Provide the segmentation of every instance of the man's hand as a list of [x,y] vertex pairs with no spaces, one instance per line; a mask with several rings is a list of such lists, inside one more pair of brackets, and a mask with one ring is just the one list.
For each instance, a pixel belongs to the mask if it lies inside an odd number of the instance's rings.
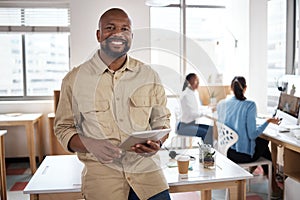
[[141,155],[147,157],[151,156],[155,154],[156,154],[157,151],[160,150],[160,141],[154,141],[148,140],[146,144],[137,144],[133,146],[132,145],[132,150]]
[[97,158],[99,162],[104,163],[102,164],[112,163],[114,159],[122,157],[121,156],[122,151],[118,147],[114,145],[108,140],[93,140],[93,142],[89,142],[91,143],[87,144],[87,148],[89,151],[91,153]]
[[92,153],[98,160],[100,162],[104,164],[111,163],[112,163],[114,159],[119,158],[121,157],[121,153],[122,153],[121,149],[114,145],[108,140],[104,139],[94,139],[82,136],[80,136],[77,134],[72,137],[72,138],[69,143],[69,145],[70,149],[76,152],[88,153]]

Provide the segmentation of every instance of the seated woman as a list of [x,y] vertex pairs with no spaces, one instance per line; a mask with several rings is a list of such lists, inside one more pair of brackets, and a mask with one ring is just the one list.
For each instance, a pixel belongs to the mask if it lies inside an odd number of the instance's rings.
[[[217,106],[218,120],[231,128],[236,131],[239,137],[237,142],[228,150],[227,157],[233,161],[237,163],[246,163],[255,161],[261,156],[271,161],[271,153],[268,147],[268,141],[263,139],[259,137],[268,125],[270,123],[276,124],[280,124],[280,120],[277,118],[270,118],[266,120],[263,124],[257,127],[256,124],[256,118],[257,110],[255,102],[247,99],[244,95],[247,87],[245,77],[237,76],[232,80],[231,84],[231,88],[234,94],[234,96],[226,99],[219,102]],[[273,173],[272,182],[272,186],[273,192],[278,194],[280,191],[275,181],[275,173]],[[262,166],[265,174],[268,174],[268,166]]]
[[180,99],[182,112],[181,119],[177,127],[177,132],[179,135],[192,136],[197,136],[202,138],[205,143],[212,144],[212,132],[213,128],[211,126],[204,124],[195,124],[195,120],[203,115],[201,112],[201,102],[199,96],[198,90],[197,89],[199,85],[199,79],[196,74],[190,72],[186,77],[183,87],[182,92]]

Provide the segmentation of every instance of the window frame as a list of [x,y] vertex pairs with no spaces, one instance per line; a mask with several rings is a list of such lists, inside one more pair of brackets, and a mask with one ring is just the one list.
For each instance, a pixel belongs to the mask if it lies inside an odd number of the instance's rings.
[[[67,9],[68,13],[68,26],[23,26],[25,25],[17,26],[0,26],[0,33],[17,33],[21,34],[21,50],[20,48],[21,54],[22,66],[23,85],[22,87],[23,91],[23,95],[17,96],[0,96],[0,101],[14,101],[37,100],[49,100],[53,99],[53,94],[45,96],[39,95],[36,96],[32,95],[28,96],[27,91],[28,87],[27,86],[26,63],[26,54],[25,35],[33,33],[51,33],[56,34],[64,33],[70,33],[70,11],[69,4],[67,1],[62,0],[52,1],[48,1],[42,0],[38,2],[31,2],[17,3],[13,0],[10,2],[0,2],[0,8],[14,8],[23,9],[30,8],[41,9],[45,8],[54,9],[60,8]],[[68,72],[70,69],[70,34],[69,34],[68,39],[68,62],[69,66],[68,67]]]

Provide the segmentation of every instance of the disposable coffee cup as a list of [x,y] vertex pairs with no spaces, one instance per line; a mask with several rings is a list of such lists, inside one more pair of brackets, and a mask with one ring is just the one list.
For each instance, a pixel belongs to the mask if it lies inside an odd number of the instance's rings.
[[189,166],[190,156],[184,155],[182,155],[177,158],[178,171],[180,175],[186,175],[188,174],[188,170]]

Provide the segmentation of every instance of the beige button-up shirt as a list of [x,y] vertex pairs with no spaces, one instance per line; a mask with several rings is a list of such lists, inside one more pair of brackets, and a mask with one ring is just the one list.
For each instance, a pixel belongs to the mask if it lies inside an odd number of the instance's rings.
[[[122,68],[114,72],[109,69],[102,61],[97,51],[92,58],[83,64],[69,72],[64,79],[61,88],[61,94],[55,118],[55,133],[58,139],[66,150],[68,150],[68,144],[71,138],[74,134],[78,134],[97,139],[109,139],[113,144],[118,145],[122,142],[134,131],[141,131],[153,129],[160,127],[169,127],[170,113],[166,106],[166,98],[164,89],[160,82],[158,75],[151,67],[139,61],[128,56],[126,62]],[[124,177],[141,199],[147,199],[155,194],[168,188],[168,186],[162,172],[158,155],[147,157],[143,157],[133,152],[127,152],[124,156],[111,164],[107,164],[103,165],[99,162],[99,168],[104,167],[100,170],[106,170],[109,177],[110,170],[118,170],[122,171]],[[78,153],[78,157],[84,162],[98,161],[91,153]],[[114,184],[123,184],[111,178],[109,181],[116,181]],[[100,186],[105,188],[109,193],[110,189],[104,186]],[[154,181],[154,184],[149,184],[149,180]]]

